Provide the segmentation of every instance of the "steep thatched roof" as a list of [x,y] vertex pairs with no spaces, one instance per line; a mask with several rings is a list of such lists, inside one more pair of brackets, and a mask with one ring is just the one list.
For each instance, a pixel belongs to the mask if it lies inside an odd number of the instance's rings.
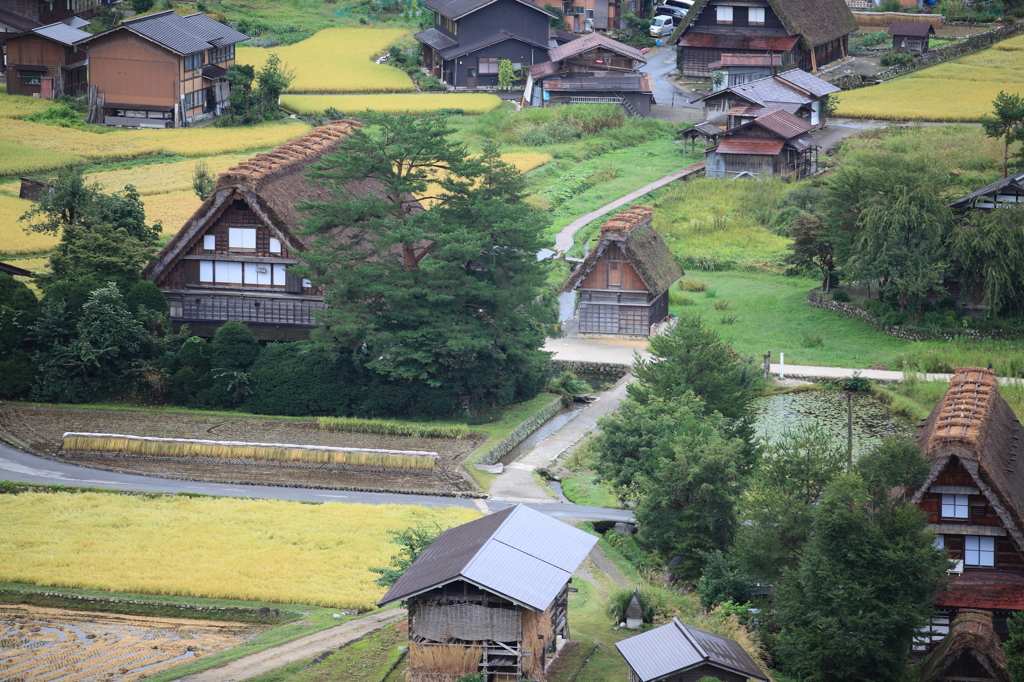
[[1006,668],[1007,659],[999,638],[993,629],[991,612],[966,610],[960,612],[951,627],[949,632],[933,650],[922,667],[920,682],[938,682],[961,657],[967,656],[980,664],[992,679],[1001,682],[1010,682]]
[[599,244],[570,276],[563,289],[566,293],[575,290],[593,269],[609,244],[615,243],[619,245],[640,277],[651,292],[657,295],[667,291],[672,284],[684,275],[681,265],[662,238],[653,228],[653,208],[646,206],[636,206],[615,215],[602,226]]
[[996,512],[1018,551],[1024,553],[1024,463],[1017,463],[1022,429],[1016,415],[999,393],[996,377],[991,370],[973,367],[956,369],[946,393],[919,429],[915,439],[931,462],[930,474],[926,482],[913,496],[913,501],[918,504],[952,458],[956,458],[971,476]]
[[[858,31],[858,25],[849,8],[844,0],[768,0],[771,7],[778,16],[787,32],[792,36],[797,35],[801,36],[801,43],[806,50]],[[692,28],[696,19],[711,0],[697,0],[696,4],[687,14],[687,24],[682,33],[683,37]],[[741,30],[734,29],[735,33],[740,34]]]

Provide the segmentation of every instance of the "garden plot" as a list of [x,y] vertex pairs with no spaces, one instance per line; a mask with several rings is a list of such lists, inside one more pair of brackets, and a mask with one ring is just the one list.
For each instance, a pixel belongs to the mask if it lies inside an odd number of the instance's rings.
[[[0,408],[0,429],[12,434],[39,453],[96,468],[180,479],[325,486],[457,491],[469,489],[469,484],[459,472],[460,464],[484,438],[472,433],[464,439],[420,438],[323,430],[313,419],[283,419],[162,410],[130,411],[63,407],[32,404],[7,403]],[[432,469],[394,469],[303,461],[256,460],[249,458],[224,459],[209,457],[159,456],[104,452],[69,452],[62,449],[62,437],[67,432],[108,433],[157,438],[181,438],[223,442],[282,443],[339,448],[364,448],[378,450],[425,451],[439,454]]]
[[87,682],[95,679],[110,682],[133,682],[170,668],[241,644],[263,629],[245,624],[94,613],[28,606],[0,607],[0,679],[27,682]]

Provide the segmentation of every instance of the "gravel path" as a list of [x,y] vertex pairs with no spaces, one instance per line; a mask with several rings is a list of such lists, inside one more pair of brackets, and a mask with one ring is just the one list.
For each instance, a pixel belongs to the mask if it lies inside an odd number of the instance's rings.
[[346,622],[341,625],[324,630],[196,674],[181,678],[179,682],[235,682],[248,679],[294,662],[309,658],[329,649],[337,649],[365,635],[404,619],[407,614],[406,609],[391,609]]

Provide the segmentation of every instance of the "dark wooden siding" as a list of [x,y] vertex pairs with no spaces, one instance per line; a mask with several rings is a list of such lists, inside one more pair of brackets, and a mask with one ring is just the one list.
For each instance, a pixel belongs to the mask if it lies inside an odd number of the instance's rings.
[[[467,87],[467,69],[472,68],[479,69],[478,63],[480,58],[484,57],[508,60],[514,64],[530,65],[548,60],[547,51],[516,39],[508,39],[503,41],[455,59],[446,61],[444,67],[445,79],[449,84],[459,87]],[[476,79],[477,87],[486,86],[498,86],[498,74],[491,74],[479,75],[479,70]]]
[[[319,300],[290,298],[284,295],[277,297],[254,295],[221,295],[201,291],[194,293],[189,292],[182,294],[180,300],[181,312],[180,316],[174,316],[175,322],[202,321],[211,321],[220,322],[232,320],[248,323],[280,324],[316,326],[315,312],[325,308],[325,304]],[[174,296],[168,296],[169,300],[174,308]]]
[[[763,35],[788,35],[781,21],[766,1],[763,5],[765,12],[765,22],[763,26],[749,27],[747,19],[748,15],[746,7],[733,6],[733,20],[732,27],[742,27],[751,29],[750,34]],[[716,5],[729,5],[728,0],[723,0],[719,2],[709,2],[694,22],[692,26],[700,26],[709,27],[718,26]]]
[[[547,45],[549,24],[548,17],[543,13],[514,0],[498,0],[491,4],[458,20],[458,40],[461,45],[467,45],[487,38],[503,31],[515,36],[527,39],[539,45]],[[548,60],[546,49],[538,49],[542,56],[538,61]]]
[[[6,43],[7,61],[9,72],[7,87],[9,94],[32,96],[41,92],[40,85],[22,85],[20,77],[36,75],[54,79],[54,96],[59,95],[64,89],[64,75],[61,71],[60,67],[73,61],[84,60],[86,55],[85,51],[77,52],[61,44],[34,34],[24,34],[19,37],[8,39]],[[16,65],[48,66],[47,70],[43,72],[33,70],[20,71]],[[71,59],[72,53],[77,58]]]

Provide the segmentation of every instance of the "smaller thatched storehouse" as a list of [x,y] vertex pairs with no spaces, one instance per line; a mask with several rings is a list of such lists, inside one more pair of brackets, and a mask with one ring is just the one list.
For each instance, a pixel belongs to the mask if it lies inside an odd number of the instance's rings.
[[668,288],[685,274],[678,260],[653,227],[653,208],[645,206],[637,206],[615,215],[602,226],[599,242],[572,274],[563,288],[565,292],[578,291],[579,332],[585,334],[616,334],[645,336],[668,316]]
[[597,542],[597,538],[520,504],[444,532],[422,553],[381,600],[379,606],[405,600],[409,613],[409,682],[455,682],[460,676],[482,671],[490,682],[517,682],[520,678],[544,682],[549,666],[569,638],[568,595],[572,574]]
[[616,643],[616,648],[630,667],[629,682],[695,682],[706,676],[726,682],[746,682],[751,679],[766,682],[770,680],[738,642],[683,623],[674,617],[672,622]]
[[962,682],[966,680],[973,682],[1010,682],[1006,667],[1007,658],[999,637],[993,628],[992,615],[986,612],[970,610],[961,612],[954,622],[949,632],[936,646],[922,667],[920,682]]

